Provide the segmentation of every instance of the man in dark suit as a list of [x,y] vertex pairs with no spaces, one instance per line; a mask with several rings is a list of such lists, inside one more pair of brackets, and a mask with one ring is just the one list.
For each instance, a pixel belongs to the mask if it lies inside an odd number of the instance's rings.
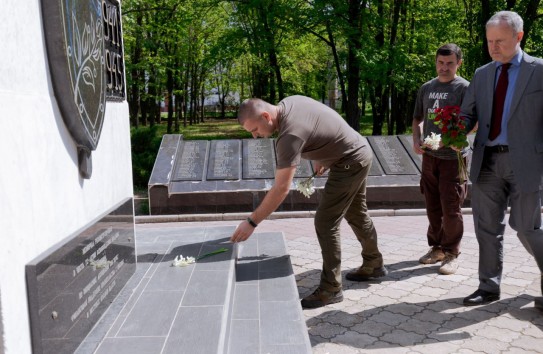
[[[543,183],[543,60],[530,56],[521,50],[520,43],[523,37],[523,20],[516,12],[502,11],[495,14],[486,24],[486,36],[492,62],[477,69],[465,95],[462,106],[462,115],[466,117],[468,132],[478,121],[478,129],[474,142],[470,177],[473,183],[472,204],[475,231],[479,245],[479,286],[477,291],[464,299],[464,305],[468,306],[488,303],[500,299],[500,285],[503,267],[503,236],[505,228],[505,216],[508,204],[510,208],[509,223],[528,252],[533,255],[543,275],[543,238],[540,191]],[[543,311],[543,297],[535,297],[535,306]]]

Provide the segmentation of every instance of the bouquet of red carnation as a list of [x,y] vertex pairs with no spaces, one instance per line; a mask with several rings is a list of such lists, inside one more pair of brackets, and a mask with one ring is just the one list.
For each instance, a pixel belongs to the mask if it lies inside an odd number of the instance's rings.
[[[448,147],[454,147],[460,150],[470,145],[469,144],[467,139],[466,126],[464,118],[460,116],[460,106],[446,106],[442,108],[436,108],[434,112],[430,117],[436,126],[437,124],[441,130],[441,141],[443,146]],[[467,171],[464,159],[462,155],[461,151],[456,151],[458,159],[459,178],[462,183],[468,179]]]

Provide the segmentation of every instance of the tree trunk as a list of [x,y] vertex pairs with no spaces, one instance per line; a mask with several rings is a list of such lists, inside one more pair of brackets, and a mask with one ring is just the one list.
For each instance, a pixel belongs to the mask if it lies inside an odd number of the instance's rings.
[[347,95],[345,86],[345,82],[343,74],[341,70],[341,66],[333,33],[331,29],[329,19],[326,22],[326,27],[328,35],[329,44],[331,48],[334,60],[334,64],[339,82],[341,92],[341,96],[343,100],[343,104],[342,105],[341,110],[344,114],[346,111],[346,107]]
[[521,47],[524,48],[527,40],[531,31],[531,29],[538,16],[538,11],[540,0],[531,0],[527,3],[525,14],[523,15],[524,25],[524,34],[523,38],[521,42]]
[[[129,109],[132,125],[137,128],[139,125],[140,98],[140,94],[139,83],[145,80],[141,76],[141,71],[137,69],[137,64],[140,62],[142,53],[141,40],[141,31],[138,30],[136,35],[137,39],[135,42],[135,45],[132,59],[131,78],[132,76],[131,93],[129,102]],[[136,22],[139,28],[141,28],[143,18],[143,14],[139,12],[136,18]]]
[[167,129],[167,133],[170,134],[172,133],[174,109],[173,95],[174,85],[173,71],[170,69],[167,70],[167,102],[168,106]]
[[362,48],[361,41],[361,13],[365,6],[365,0],[362,5],[358,0],[349,0],[348,17],[349,26],[350,30],[348,36],[348,47],[347,70],[347,83],[348,87],[346,107],[346,120],[351,127],[357,131],[361,130],[360,129],[359,91],[361,72],[360,74],[361,67],[358,55]]
[[482,54],[480,66],[492,61],[488,49],[488,42],[487,44],[485,25],[488,20],[491,16],[491,7],[490,0],[481,0],[481,23],[479,27],[481,32],[481,38],[483,38],[481,52],[482,50]]

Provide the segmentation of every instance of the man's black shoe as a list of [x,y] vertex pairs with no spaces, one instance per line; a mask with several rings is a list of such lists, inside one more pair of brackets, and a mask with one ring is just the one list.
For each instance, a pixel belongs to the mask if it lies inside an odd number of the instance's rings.
[[495,301],[500,299],[500,294],[493,293],[478,289],[477,291],[465,298],[464,297],[463,304],[466,306],[473,306],[485,304]]
[[333,292],[322,289],[319,286],[311,295],[307,296],[301,300],[301,304],[302,308],[316,308],[324,306],[330,304],[337,303],[343,301],[343,295],[342,290],[336,291],[338,292]]
[[373,280],[373,279],[386,276],[388,273],[387,269],[383,266],[376,268],[365,266],[363,266],[346,274],[346,279],[353,281],[364,281]]

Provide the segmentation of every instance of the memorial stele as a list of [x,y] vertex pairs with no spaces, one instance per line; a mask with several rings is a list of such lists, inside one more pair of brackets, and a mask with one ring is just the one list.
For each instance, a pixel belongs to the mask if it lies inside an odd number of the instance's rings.
[[129,116],[125,93],[125,81],[121,21],[121,2],[114,0],[2,0],[0,15],[0,160],[1,167],[0,180],[0,351],[10,354],[31,353],[71,352],[88,329],[134,268],[134,228]]

